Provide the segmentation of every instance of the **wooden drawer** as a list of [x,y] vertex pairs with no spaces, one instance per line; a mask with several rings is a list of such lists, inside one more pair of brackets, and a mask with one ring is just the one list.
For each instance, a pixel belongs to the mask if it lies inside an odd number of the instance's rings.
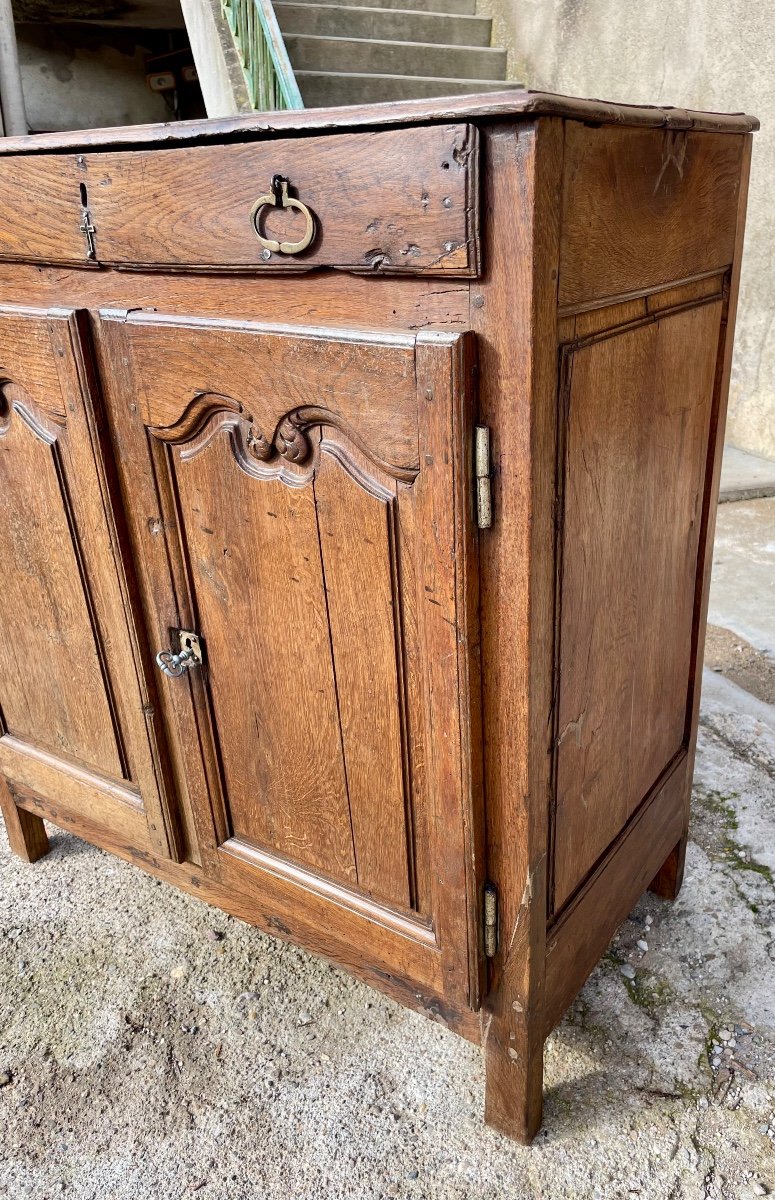
[[[476,129],[459,124],[384,132],[177,149],[11,159],[0,164],[0,205],[9,207],[0,223],[0,256],[88,263],[87,224],[91,224],[95,262],[126,268],[205,271],[302,270],[325,266],[352,271],[471,276],[478,270]],[[16,217],[15,195],[36,196],[34,210]],[[277,246],[298,244],[310,230],[312,240],[298,252],[284,252]],[[282,185],[272,190],[273,177],[287,179],[288,206],[281,205]],[[256,202],[264,195],[270,200],[256,212]]]
[[10,156],[0,160],[0,260],[44,261],[66,265],[95,266],[95,262],[89,258],[86,236],[80,227],[83,223],[83,210],[80,187],[85,176],[77,155],[46,155],[25,157]]

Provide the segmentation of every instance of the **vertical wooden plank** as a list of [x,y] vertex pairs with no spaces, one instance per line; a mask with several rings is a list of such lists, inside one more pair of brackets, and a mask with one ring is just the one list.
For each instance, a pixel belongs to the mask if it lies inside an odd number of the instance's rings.
[[743,249],[753,135],[747,134],[743,139],[734,252],[720,332],[702,510],[699,543],[698,584],[695,599],[690,687],[689,714],[687,725],[688,747],[684,811],[684,832],[678,847],[671,854],[651,885],[658,894],[677,894],[682,878],[689,822],[691,791],[696,750],[702,671],[717,508],[734,340],[734,336]]
[[472,521],[472,440],[470,435],[474,354],[473,339],[425,330],[417,338],[417,382],[421,467],[415,489],[419,653],[424,664],[425,758],[428,786],[430,853],[435,887],[434,922],[441,951],[445,995],[454,1001],[478,1004],[476,914],[473,901],[476,874],[475,849],[480,842],[473,829],[481,810],[480,795],[481,781],[472,774],[479,757],[469,749],[479,733],[471,727],[471,676],[479,660],[469,643],[469,626],[463,610],[471,560],[476,567],[477,544]]
[[233,835],[354,884],[356,875],[313,487],[289,485],[276,478],[254,479],[236,463],[228,433],[220,431],[204,447],[185,459],[178,448],[173,453],[181,537],[190,572],[199,624],[207,646],[209,689]]
[[398,571],[400,584],[404,655],[403,662],[406,703],[406,746],[410,783],[411,813],[410,868],[413,903],[418,912],[425,915],[430,914],[433,888],[429,848],[428,809],[429,801],[426,762],[423,702],[423,665],[418,626],[420,601],[416,578],[417,566],[415,497],[414,485],[398,481],[396,489],[398,541]]
[[[51,312],[48,331],[64,397],[83,414],[77,437],[63,442],[62,452],[70,484],[69,495],[81,536],[84,570],[92,592],[106,676],[110,679],[110,697],[116,725],[125,742],[129,773],[138,790],[147,821],[150,840],[157,853],[182,861],[184,850],[179,819],[164,761],[164,739],[156,713],[151,656],[138,628],[132,563],[128,552],[113,453],[107,435],[101,392],[91,351],[91,334],[85,312]],[[91,487],[82,486],[87,477],[94,481]]]
[[480,417],[492,427],[494,527],[480,538],[483,679],[484,759],[489,877],[499,890],[500,934],[483,1021],[487,1076],[485,1118],[489,1124],[528,1142],[540,1126],[542,1110],[543,1034],[542,1002],[545,966],[547,829],[551,778],[555,470],[556,448],[556,290],[559,238],[563,127],[559,118],[489,130],[485,141],[485,244],[489,249],[482,284],[472,286],[471,324],[480,334]]
[[49,844],[43,820],[38,816],[16,806],[12,793],[6,781],[0,775],[0,808],[5,824],[10,848],[13,853],[28,863],[34,863],[48,852]]
[[368,893],[405,907],[410,905],[407,841],[408,774],[402,726],[403,700],[399,664],[403,649],[400,597],[398,592],[395,495],[376,483],[358,482],[328,453],[322,453],[314,485],[350,807],[359,887]]
[[[192,628],[193,616],[187,596],[180,547],[175,534],[175,511],[168,473],[166,451],[161,445],[151,447],[138,407],[139,389],[124,323],[127,313],[121,310],[101,311],[97,340],[98,362],[118,471],[124,513],[127,520],[148,639],[152,654],[168,646],[170,628]],[[224,835],[219,825],[215,799],[219,796],[218,773],[207,731],[198,725],[192,708],[192,691],[202,688],[199,680],[180,681],[181,687],[168,687],[154,666],[154,719],[173,735],[166,739],[173,783],[185,826],[186,858],[205,867],[216,880],[221,875],[216,846]]]

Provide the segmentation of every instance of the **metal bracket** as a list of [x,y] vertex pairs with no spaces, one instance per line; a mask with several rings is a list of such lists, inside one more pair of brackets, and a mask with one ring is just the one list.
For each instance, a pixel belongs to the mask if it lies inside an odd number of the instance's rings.
[[487,426],[477,425],[475,431],[474,469],[476,493],[476,515],[478,529],[489,529],[492,525],[492,505],[491,482],[490,449],[490,430]]
[[170,629],[170,636],[171,644],[169,649],[160,651],[156,657],[156,662],[163,673],[171,677],[178,677],[194,667],[202,667],[204,663],[204,646],[203,639],[194,631],[178,629]]
[[498,946],[498,898],[496,886],[490,883],[484,885],[483,900],[483,918],[484,952],[487,959],[495,956]]
[[79,230],[84,236],[86,241],[86,252],[87,258],[94,260],[96,257],[96,247],[95,238],[96,228],[92,221],[88,207],[84,207],[82,211],[82,221]]

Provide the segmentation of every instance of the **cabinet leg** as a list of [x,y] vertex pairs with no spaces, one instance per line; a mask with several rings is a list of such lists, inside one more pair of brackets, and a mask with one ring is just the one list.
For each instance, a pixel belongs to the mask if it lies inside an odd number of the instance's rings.
[[683,880],[686,850],[688,834],[684,834],[668,856],[649,886],[649,890],[661,898],[675,901],[679,893]]
[[500,997],[484,1020],[486,1068],[485,1123],[523,1143],[529,1145],[541,1127],[543,1098],[543,1034],[538,1031],[535,1022],[529,1023],[516,1002],[506,1006]]
[[0,777],[0,810],[3,815],[11,851],[25,861],[32,863],[44,856],[50,847],[42,818],[18,807],[5,780]]

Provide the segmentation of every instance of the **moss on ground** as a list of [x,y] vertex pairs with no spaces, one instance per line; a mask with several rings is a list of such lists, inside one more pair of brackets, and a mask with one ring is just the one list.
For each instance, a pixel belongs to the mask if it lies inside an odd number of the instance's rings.
[[[710,856],[735,871],[752,873],[758,875],[771,887],[775,888],[775,877],[770,867],[753,859],[742,849],[734,836],[740,826],[732,803],[739,798],[738,793],[732,792],[727,794],[717,790],[695,789],[695,802],[711,816],[716,818],[721,826],[720,836],[716,845],[708,849]],[[759,912],[759,906],[738,890],[738,894],[750,910],[755,914]]]

